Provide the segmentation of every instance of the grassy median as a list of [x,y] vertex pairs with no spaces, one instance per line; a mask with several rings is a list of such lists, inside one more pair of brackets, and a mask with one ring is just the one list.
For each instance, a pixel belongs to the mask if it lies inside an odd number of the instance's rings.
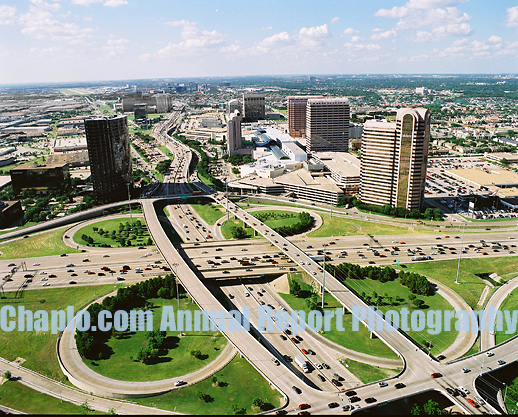
[[64,244],[61,239],[65,229],[59,229],[44,233],[31,235],[27,238],[21,239],[8,243],[0,245],[0,260],[36,257],[58,255],[64,253],[78,253],[79,251],[69,247]]
[[[58,334],[51,334],[50,330],[45,332],[29,331],[20,331],[16,330],[9,332],[0,332],[0,357],[12,361],[19,357],[25,359],[23,366],[47,376],[59,380],[63,380],[64,376],[59,366],[56,356],[56,345]],[[20,306],[33,312],[43,310],[49,313],[50,320],[50,310],[66,310],[66,306],[73,306],[75,311],[81,308],[90,301],[101,295],[115,290],[117,286],[111,285],[103,285],[99,286],[88,286],[68,288],[54,288],[23,291],[23,298],[14,298],[15,292],[5,292],[5,298],[0,299],[0,308],[6,305],[13,306],[17,311]]]
[[212,377],[191,386],[153,397],[136,399],[139,404],[187,414],[216,415],[251,414],[255,414],[262,411],[258,408],[252,407],[252,400],[259,397],[265,404],[264,409],[277,407],[281,404],[282,396],[278,391],[269,386],[268,382],[243,358],[237,354],[230,363]]

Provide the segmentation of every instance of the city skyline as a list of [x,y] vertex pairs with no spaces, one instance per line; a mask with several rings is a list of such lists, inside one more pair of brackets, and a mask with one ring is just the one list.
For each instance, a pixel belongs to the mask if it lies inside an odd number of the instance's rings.
[[117,79],[288,74],[421,73],[499,73],[514,72],[517,52],[518,2],[509,0],[488,5],[471,0],[416,0],[366,3],[350,0],[337,4],[327,1],[317,4],[313,2],[283,3],[264,2],[257,8],[238,8],[232,3],[216,4],[204,0],[189,4],[156,1],[151,5],[143,1],[120,0],[11,0],[0,6],[0,56],[3,61],[0,78],[4,84],[20,83],[88,81]]

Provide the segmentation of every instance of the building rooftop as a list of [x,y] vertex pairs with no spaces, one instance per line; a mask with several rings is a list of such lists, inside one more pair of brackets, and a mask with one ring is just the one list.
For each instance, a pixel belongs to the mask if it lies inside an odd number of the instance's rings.
[[344,177],[353,177],[360,176],[360,159],[348,152],[316,152],[312,156],[320,161],[332,171],[333,171]]
[[49,163],[47,164],[36,164],[32,165],[30,164],[26,164],[15,167],[11,169],[11,173],[13,171],[22,171],[36,169],[40,169],[45,168],[49,169],[56,168],[64,167],[68,163]]
[[334,181],[324,176],[314,177],[307,171],[305,169],[300,169],[283,175],[274,179],[274,183],[288,184],[311,187],[328,190],[329,191],[342,192],[342,190],[338,187]]

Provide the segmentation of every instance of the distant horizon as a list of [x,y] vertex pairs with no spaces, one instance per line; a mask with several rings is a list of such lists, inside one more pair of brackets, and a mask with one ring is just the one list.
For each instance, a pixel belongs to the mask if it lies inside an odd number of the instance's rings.
[[500,73],[375,73],[325,73],[317,74],[313,73],[287,74],[263,74],[245,75],[189,76],[167,77],[133,78],[110,79],[88,80],[64,81],[28,82],[4,83],[0,83],[0,87],[27,86],[48,86],[63,85],[86,84],[118,83],[131,82],[142,82],[163,81],[168,80],[172,82],[181,82],[187,80],[205,80],[216,79],[222,81],[244,78],[270,78],[311,77],[361,77],[372,78],[381,77],[410,77],[422,78],[461,77],[511,77],[511,79],[518,78],[518,72],[514,73],[509,73],[504,72]]

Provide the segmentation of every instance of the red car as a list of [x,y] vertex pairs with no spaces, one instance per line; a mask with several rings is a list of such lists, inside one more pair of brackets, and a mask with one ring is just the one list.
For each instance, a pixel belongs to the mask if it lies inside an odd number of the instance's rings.
[[487,252],[483,252],[482,255],[488,255],[488,253]]
[[300,342],[298,340],[293,337],[292,336],[291,340],[293,343],[297,344]]
[[400,242],[401,245],[406,244],[406,242]]
[[438,372],[434,372],[436,373],[432,373],[431,376],[433,378],[437,378],[442,377],[442,374]]
[[450,238],[450,236],[448,235],[443,236],[446,238]]
[[308,354],[308,351],[305,349],[303,348],[301,349],[302,353],[307,354]]
[[474,407],[477,408],[479,407],[479,404],[475,402],[475,401],[470,398],[465,399]]
[[309,404],[305,403],[301,404],[300,403],[299,408],[300,410],[304,410],[310,408],[311,406]]

